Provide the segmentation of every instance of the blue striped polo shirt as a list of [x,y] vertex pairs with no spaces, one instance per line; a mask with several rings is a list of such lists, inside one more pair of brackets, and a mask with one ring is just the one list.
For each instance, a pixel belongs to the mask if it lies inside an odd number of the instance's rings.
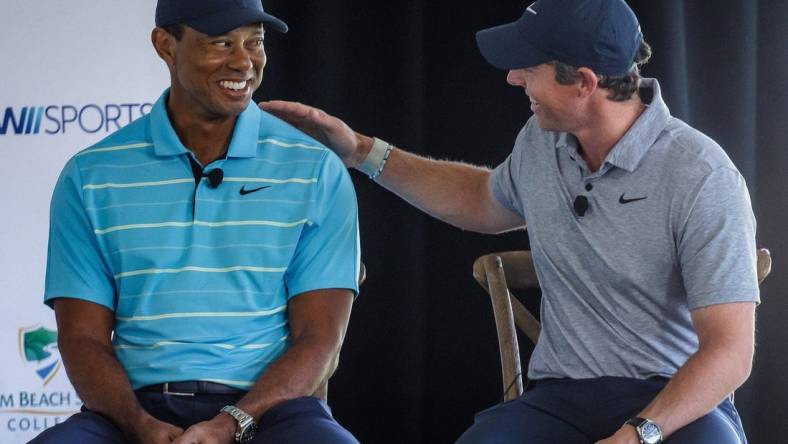
[[289,345],[288,300],[301,293],[319,289],[338,288],[356,290],[360,254],[356,196],[347,170],[335,154],[295,128],[250,104],[237,121],[226,157],[205,166],[206,171],[220,167],[224,172],[224,181],[214,189],[204,177],[196,186],[189,159],[192,154],[180,141],[167,117],[166,90],[149,113],[69,160],[56,185],[52,199],[45,300],[49,305],[57,297],[78,298],[105,306],[115,313],[114,349],[134,388],[178,380],[206,380],[248,389],[268,366],[283,354]]

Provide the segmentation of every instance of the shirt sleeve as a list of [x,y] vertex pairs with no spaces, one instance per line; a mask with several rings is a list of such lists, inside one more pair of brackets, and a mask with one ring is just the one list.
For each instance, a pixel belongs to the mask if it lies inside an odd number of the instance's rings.
[[46,272],[44,302],[51,307],[54,299],[61,297],[76,298],[100,304],[114,311],[115,305],[115,282],[98,244],[82,198],[82,181],[76,160],[72,158],[64,168],[58,180],[53,193],[50,209],[50,223]]
[[360,262],[360,248],[357,201],[352,182],[345,167],[335,154],[328,152],[319,172],[312,219],[308,222],[301,234],[296,250],[285,275],[285,281],[290,298],[308,291],[333,288],[348,289],[358,294],[358,278]]
[[689,309],[695,309],[716,304],[732,302],[760,302],[757,278],[757,258],[755,238],[756,225],[746,184],[739,172],[732,168],[725,167],[714,170],[704,178],[688,205],[685,222],[678,238],[678,252],[684,285],[687,293]]
[[524,209],[519,186],[525,181],[521,180],[523,153],[526,143],[524,142],[526,138],[525,134],[531,122],[529,121],[520,133],[516,141],[512,151],[505,161],[496,167],[492,173],[492,183],[493,193],[497,200],[504,206],[515,213],[524,216]]

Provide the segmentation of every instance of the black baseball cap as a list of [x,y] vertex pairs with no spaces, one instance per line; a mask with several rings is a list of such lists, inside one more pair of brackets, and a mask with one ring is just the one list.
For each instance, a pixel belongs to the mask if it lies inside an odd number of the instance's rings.
[[236,28],[254,23],[263,23],[268,25],[273,29],[283,33],[287,32],[288,28],[285,22],[265,12],[261,0],[158,0],[156,10],[156,26],[164,26],[176,24],[184,24],[207,35],[220,35],[228,32]]
[[527,7],[520,19],[514,22],[482,30],[476,34],[477,43],[482,54],[489,63],[500,69],[514,69],[527,68],[554,60],[578,67],[586,67],[601,75],[621,75],[630,71],[643,37],[637,17],[624,0],[538,0]]

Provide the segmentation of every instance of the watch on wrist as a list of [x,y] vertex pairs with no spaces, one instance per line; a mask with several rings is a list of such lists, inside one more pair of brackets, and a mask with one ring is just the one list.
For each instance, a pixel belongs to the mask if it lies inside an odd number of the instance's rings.
[[663,442],[662,433],[658,425],[649,419],[639,417],[635,417],[630,419],[624,423],[634,427],[638,436],[639,440],[641,444],[659,444]]
[[229,405],[222,408],[221,411],[228,414],[234,418],[238,423],[235,435],[235,441],[238,443],[246,443],[252,440],[257,430],[257,425],[253,417],[238,407],[231,405]]

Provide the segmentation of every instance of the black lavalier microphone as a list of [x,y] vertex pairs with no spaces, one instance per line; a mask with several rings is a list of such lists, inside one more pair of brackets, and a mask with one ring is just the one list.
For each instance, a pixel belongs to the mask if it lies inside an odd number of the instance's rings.
[[222,183],[224,175],[223,170],[219,168],[215,168],[207,173],[203,173],[203,177],[207,177],[211,188],[216,188]]
[[578,217],[583,217],[589,207],[589,202],[587,197],[583,195],[578,195],[575,199],[573,204],[574,210]]

